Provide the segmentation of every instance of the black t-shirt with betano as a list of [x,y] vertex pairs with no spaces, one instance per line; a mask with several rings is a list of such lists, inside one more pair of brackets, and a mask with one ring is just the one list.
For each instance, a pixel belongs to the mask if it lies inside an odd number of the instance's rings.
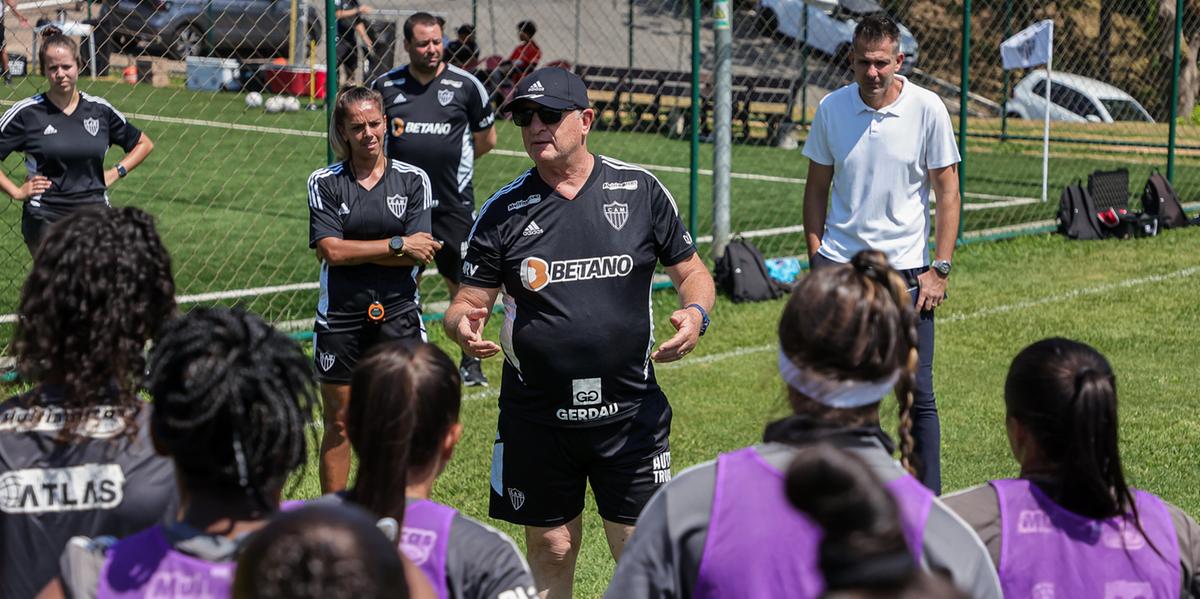
[[64,113],[43,94],[20,101],[0,117],[0,161],[15,151],[24,152],[28,176],[39,174],[50,179],[51,187],[45,194],[29,198],[28,211],[53,221],[80,205],[107,203],[103,158],[111,145],[118,145],[127,152],[135,146],[142,134],[124,116],[103,98],[81,93],[75,110],[69,115]]
[[654,342],[651,297],[652,277],[659,262],[668,267],[689,258],[696,250],[668,190],[647,170],[596,154],[593,170],[573,200],[562,198],[531,168],[484,203],[470,237],[462,283],[485,288],[504,287],[506,313],[500,334],[505,360],[500,405],[524,418],[556,426],[590,426],[633,416],[640,401],[659,391],[650,357]]
[[[319,240],[328,237],[350,240],[378,240],[430,231],[430,185],[427,175],[415,166],[391,159],[384,176],[372,189],[366,190],[356,180],[353,170],[346,161],[315,171],[308,179],[310,222],[309,247],[315,248]],[[415,267],[391,267],[368,263],[354,265],[330,266],[322,261],[320,279],[320,296],[317,313],[317,327],[323,331],[353,330],[365,323],[366,311],[372,302],[381,302],[389,318],[417,308],[418,299]]]
[[[32,597],[58,573],[57,559],[72,536],[128,536],[174,515],[177,494],[172,461],[156,454],[150,439],[149,404],[141,406],[134,418],[138,428],[135,438],[127,437],[123,410],[100,403],[88,409],[62,410],[62,393],[53,386],[43,386],[0,404],[0,598]],[[85,422],[83,436],[65,443],[58,439],[65,423]]]
[[448,63],[440,74],[424,86],[410,75],[406,66],[387,72],[371,85],[382,94],[388,125],[387,153],[389,157],[411,163],[425,170],[431,179],[434,211],[474,211],[473,177],[474,167],[474,146],[472,134],[493,127],[494,117],[486,90],[473,75]]

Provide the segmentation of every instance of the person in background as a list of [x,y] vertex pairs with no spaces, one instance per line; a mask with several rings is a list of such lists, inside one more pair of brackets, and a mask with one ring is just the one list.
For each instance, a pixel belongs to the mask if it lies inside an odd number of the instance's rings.
[[503,101],[502,89],[505,81],[511,81],[514,85],[526,74],[537,68],[542,56],[541,48],[533,39],[537,31],[537,27],[533,20],[522,20],[517,25],[517,30],[519,42],[514,48],[507,59],[501,62],[497,68],[489,75],[488,87],[493,91],[492,100],[498,103]]
[[[154,147],[151,140],[105,99],[82,92],[77,87],[81,62],[76,41],[50,26],[44,30],[38,57],[47,75],[48,91],[15,103],[0,119],[0,161],[16,150],[25,153],[26,179],[20,186],[0,170],[0,188],[14,200],[22,203],[22,234],[29,252],[34,253],[48,226],[72,212],[84,207],[109,205],[108,190],[144,161]],[[105,155],[111,145],[119,145],[127,154],[111,168],[104,170]]]
[[199,307],[167,324],[153,346],[147,387],[153,399],[150,432],[156,448],[173,461],[184,512],[180,515],[119,540],[113,537],[73,537],[61,557],[61,588],[44,590],[40,599],[128,596],[178,597],[229,596],[236,554],[242,540],[263,525],[278,508],[283,487],[290,474],[306,464],[310,426],[316,407],[311,364],[297,343],[255,315],[236,309]]
[[9,69],[9,62],[6,41],[6,27],[4,21],[4,17],[6,12],[6,8],[11,10],[13,15],[17,17],[22,27],[29,27],[30,24],[26,17],[20,13],[16,0],[4,0],[0,7],[0,73],[2,73],[5,84],[11,84],[13,77]]
[[[616,570],[606,596],[618,599],[689,597],[702,599],[771,597],[816,598],[823,592],[824,581],[819,571],[820,534],[809,520],[796,513],[786,497],[783,472],[794,459],[823,442],[860,457],[896,501],[906,544],[913,557],[933,570],[946,572],[956,587],[977,599],[1001,598],[997,575],[978,536],[912,475],[911,403],[917,366],[917,316],[902,277],[890,267],[881,251],[865,250],[854,255],[849,263],[814,271],[797,282],[779,320],[777,365],[793,415],[766,425],[761,444],[721,454],[715,461],[690,468],[671,480],[648,504]],[[893,460],[894,442],[880,427],[879,410],[883,398],[893,391],[899,403],[898,431],[900,462]]]
[[31,388],[0,404],[0,598],[31,598],[58,574],[58,557],[72,536],[130,535],[175,514],[177,496],[172,461],[156,453],[150,434],[151,406],[139,397],[146,369],[145,347],[176,309],[171,261],[148,214],[135,208],[76,210],[52,226],[21,292],[14,343],[18,367]]
[[1150,493],[1127,485],[1119,448],[1117,378],[1105,357],[1089,345],[1063,338],[1049,338],[1026,347],[1013,360],[1004,385],[1005,427],[1013,456],[1020,465],[1020,478],[997,480],[947,496],[944,501],[978,532],[999,572],[1001,583],[1006,597],[1200,597],[1200,525],[1180,509]]
[[446,62],[451,65],[461,68],[467,71],[473,71],[479,60],[480,51],[474,36],[475,32],[474,27],[469,24],[463,24],[456,30],[457,38],[448,44],[446,50],[447,57]]

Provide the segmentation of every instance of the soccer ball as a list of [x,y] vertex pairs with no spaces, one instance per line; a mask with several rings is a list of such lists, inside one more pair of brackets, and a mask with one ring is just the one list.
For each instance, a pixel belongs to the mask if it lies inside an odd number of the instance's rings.
[[262,94],[258,92],[249,92],[244,99],[247,108],[255,108],[263,106],[264,100]]
[[296,112],[300,110],[301,106],[300,102],[298,98],[293,96],[288,96],[284,98],[284,105],[285,111],[290,112]]
[[267,113],[277,113],[282,112],[285,108],[285,99],[280,96],[272,96],[265,100],[264,106]]

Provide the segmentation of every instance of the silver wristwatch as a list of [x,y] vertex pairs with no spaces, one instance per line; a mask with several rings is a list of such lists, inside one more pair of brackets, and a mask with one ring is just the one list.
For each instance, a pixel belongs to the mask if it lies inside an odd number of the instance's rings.
[[952,267],[951,261],[947,260],[933,260],[931,264],[931,268],[942,276],[945,277],[950,274]]

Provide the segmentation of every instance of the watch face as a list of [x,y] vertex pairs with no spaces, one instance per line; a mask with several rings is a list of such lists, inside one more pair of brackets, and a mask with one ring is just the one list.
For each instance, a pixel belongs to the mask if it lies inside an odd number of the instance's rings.
[[389,247],[391,251],[396,252],[400,251],[403,247],[404,243],[402,238],[398,237],[394,237],[389,240]]

